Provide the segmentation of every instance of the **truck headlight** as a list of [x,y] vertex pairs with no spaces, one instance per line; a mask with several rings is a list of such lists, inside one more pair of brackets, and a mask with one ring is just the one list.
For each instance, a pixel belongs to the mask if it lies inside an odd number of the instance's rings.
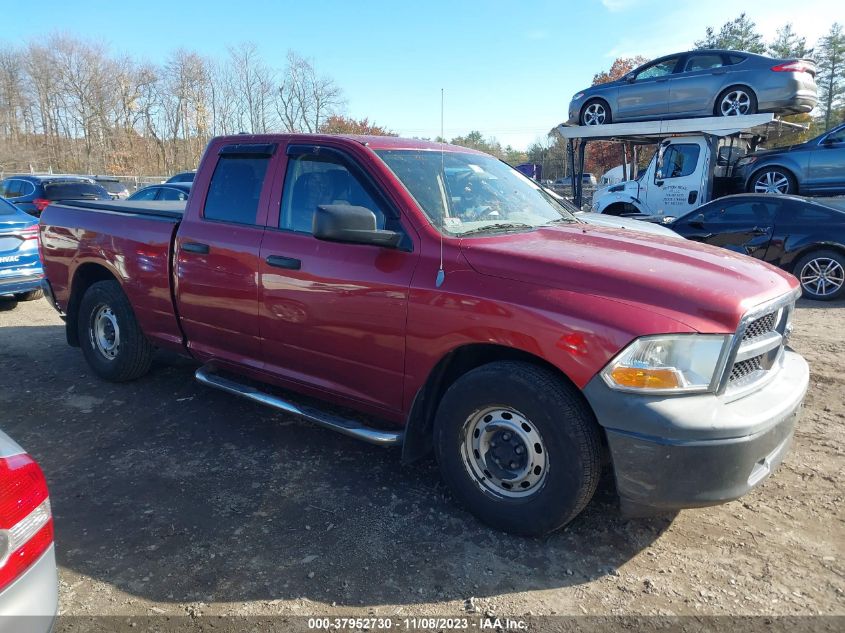
[[747,165],[752,164],[757,161],[758,158],[754,156],[741,157],[736,163],[734,167],[742,167]]
[[716,373],[720,366],[720,360],[730,337],[726,335],[679,334],[669,335],[645,336],[633,341],[602,370],[601,375],[605,382],[613,389],[643,393],[705,392],[714,388],[717,381]]

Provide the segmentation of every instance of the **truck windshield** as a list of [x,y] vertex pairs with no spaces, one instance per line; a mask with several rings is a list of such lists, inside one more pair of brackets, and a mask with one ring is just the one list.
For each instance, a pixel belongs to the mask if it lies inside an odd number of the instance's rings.
[[537,184],[505,163],[486,155],[450,151],[441,153],[435,150],[377,150],[376,153],[405,186],[436,228],[446,234],[456,236],[504,231],[524,231],[554,222],[579,222],[573,215]]

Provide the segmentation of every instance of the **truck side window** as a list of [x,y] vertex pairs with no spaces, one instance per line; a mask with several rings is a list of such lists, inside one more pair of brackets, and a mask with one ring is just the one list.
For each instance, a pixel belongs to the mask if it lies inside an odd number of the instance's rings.
[[373,198],[359,179],[340,162],[331,157],[311,155],[304,155],[289,158],[281,203],[279,228],[298,232],[311,233],[312,229],[313,216],[318,206],[329,204],[345,204],[364,207],[374,212],[376,216],[378,229],[383,229],[385,225],[385,215],[381,207]]
[[259,199],[270,157],[266,156],[236,155],[221,155],[215,168],[208,190],[203,213],[205,219],[242,224],[255,224]]
[[700,147],[696,144],[678,144],[667,147],[663,153],[661,160],[658,161],[657,169],[655,173],[655,180],[660,180],[688,176],[694,172],[697,164],[700,152]]

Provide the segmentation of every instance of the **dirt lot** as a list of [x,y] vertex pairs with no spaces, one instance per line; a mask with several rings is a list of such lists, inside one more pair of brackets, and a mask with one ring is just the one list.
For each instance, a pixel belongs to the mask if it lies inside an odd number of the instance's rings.
[[159,359],[147,378],[117,386],[94,379],[78,350],[65,345],[63,324],[45,301],[17,304],[0,300],[0,426],[38,458],[49,479],[54,506],[62,614],[177,615],[254,614],[461,615],[473,610],[513,616],[548,614],[691,614],[788,615],[845,614],[845,481],[845,305],[801,303],[793,343],[813,368],[811,387],[793,450],[775,476],[743,500],[714,508],[683,512],[673,519],[626,521],[619,519],[609,479],[584,514],[566,529],[540,541],[511,537],[485,528],[451,502],[432,461],[409,469],[400,465],[398,451],[368,446],[203,387],[192,381],[192,362],[168,357]]

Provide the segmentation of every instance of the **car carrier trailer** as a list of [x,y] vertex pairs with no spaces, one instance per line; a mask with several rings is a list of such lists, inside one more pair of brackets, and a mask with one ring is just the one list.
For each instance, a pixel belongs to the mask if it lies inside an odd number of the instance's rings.
[[[728,178],[735,159],[754,149],[773,134],[788,128],[806,129],[800,125],[782,121],[769,113],[729,117],[713,117],[621,123],[596,126],[571,126],[562,124],[554,130],[566,143],[571,169],[573,202],[580,208],[583,202],[582,178],[586,146],[593,141],[617,142],[623,144],[625,181],[600,190],[593,200],[592,211],[620,215],[679,216],[727,192],[716,184],[721,177]],[[640,146],[659,144],[657,151],[643,174],[637,175],[637,151]]]

